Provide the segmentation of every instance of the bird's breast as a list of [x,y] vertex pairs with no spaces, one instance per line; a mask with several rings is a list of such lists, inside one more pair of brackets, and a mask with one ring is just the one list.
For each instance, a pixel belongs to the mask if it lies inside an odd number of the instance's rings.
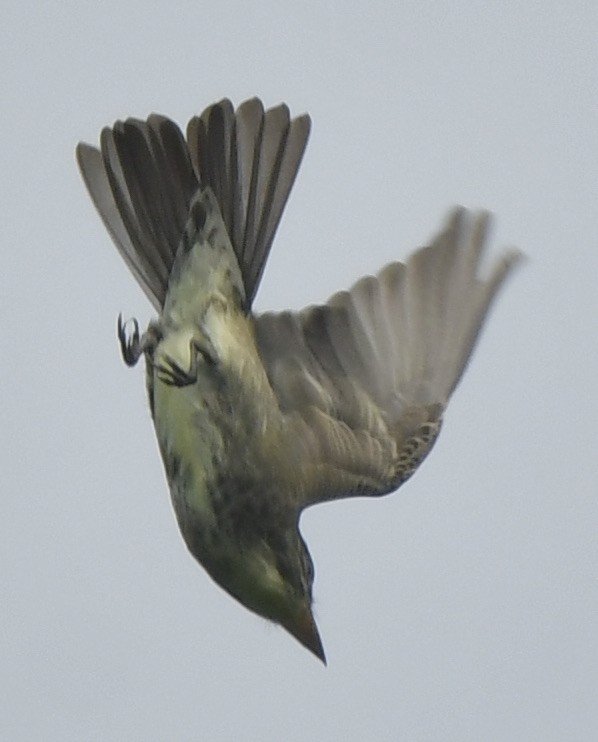
[[[196,379],[192,383],[180,386],[167,383],[154,371],[154,424],[169,483],[173,505],[183,532],[190,521],[207,529],[217,529],[223,491],[234,492],[234,486],[228,486],[240,471],[245,478],[256,471],[255,460],[260,459],[267,440],[275,435],[280,416],[256,347],[250,322],[242,315],[217,309],[205,313],[201,325],[186,324],[168,331],[156,350],[154,362],[157,367],[166,355],[186,371],[195,364]],[[205,357],[194,348],[192,342],[199,331],[209,344],[212,357]]]

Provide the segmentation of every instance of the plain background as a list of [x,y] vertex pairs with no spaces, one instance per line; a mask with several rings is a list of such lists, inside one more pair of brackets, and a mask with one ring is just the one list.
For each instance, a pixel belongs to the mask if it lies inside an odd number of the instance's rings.
[[[598,390],[598,7],[595,2],[265,2],[4,2],[1,9],[0,280],[1,355],[0,642],[0,738],[4,740],[157,740],[398,740],[402,742],[598,740]],[[225,95],[237,104],[252,95],[313,115],[313,135],[258,296],[257,309],[297,307],[320,300],[429,240],[455,202],[496,212],[493,250],[517,244],[530,258],[502,293],[467,373],[449,408],[439,445],[416,476],[398,493],[379,501],[349,501],[313,508],[301,524],[316,564],[316,613],[330,664],[325,668],[283,631],[253,616],[216,587],[186,551],[175,524],[145,400],[142,368],[125,369],[115,339],[116,314],[150,319],[151,309],[110,242],[81,183],[72,154],[77,140],[97,142],[100,128],[120,117],[160,111],[182,122]]]

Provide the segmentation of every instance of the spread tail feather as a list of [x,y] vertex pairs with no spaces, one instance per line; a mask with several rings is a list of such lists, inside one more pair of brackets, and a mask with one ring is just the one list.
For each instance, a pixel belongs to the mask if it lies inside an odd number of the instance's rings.
[[290,120],[288,108],[283,104],[265,111],[259,99],[250,99],[234,111],[228,99],[213,105],[189,123],[186,142],[176,123],[154,113],[145,121],[130,119],[103,130],[99,150],[81,142],[77,148],[77,161],[91,197],[120,253],[153,305],[160,311],[164,304],[170,275],[194,194],[209,187],[215,196],[242,274],[247,312],[257,291],[270,248],[301,161],[310,131],[310,120],[307,114]]

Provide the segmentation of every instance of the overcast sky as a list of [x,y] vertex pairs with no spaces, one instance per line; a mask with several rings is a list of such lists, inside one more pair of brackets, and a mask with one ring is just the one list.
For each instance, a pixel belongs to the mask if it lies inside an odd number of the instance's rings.
[[[598,740],[598,5],[594,2],[294,2],[154,2],[50,3],[4,0],[1,11],[0,308],[2,323],[0,558],[0,739],[121,742],[319,740],[437,742]],[[315,609],[329,663],[326,669],[286,633],[248,612],[216,586],[187,552],[174,520],[145,398],[142,365],[131,371],[121,361],[115,334],[117,312],[149,321],[151,308],[114,248],[81,183],[72,152],[79,139],[97,143],[101,127],[119,118],[159,111],[181,122],[226,95],[237,104],[252,95],[313,115],[312,138],[260,289],[257,309],[296,307],[320,300],[429,240],[455,202],[496,213],[492,249],[517,244],[530,258],[501,295],[470,366],[449,407],[440,441],[420,472],[399,492],[384,499],[335,502],[304,513],[302,527],[316,564]]]

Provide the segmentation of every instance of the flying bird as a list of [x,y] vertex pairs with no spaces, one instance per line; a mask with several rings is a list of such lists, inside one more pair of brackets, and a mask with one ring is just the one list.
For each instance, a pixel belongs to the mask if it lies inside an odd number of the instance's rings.
[[313,562],[299,529],[300,512],[310,505],[343,497],[380,496],[394,491],[414,473],[437,440],[446,406],[466,367],[494,297],[520,258],[515,250],[497,259],[486,277],[480,277],[480,263],[487,233],[488,215],[455,208],[439,235],[403,262],[394,262],[322,304],[298,311],[253,313],[252,306],[275,234],[304,153],[311,125],[308,114],[292,118],[285,104],[266,110],[256,97],[234,109],[229,99],[220,101],[189,121],[185,137],[174,122],[160,115],[122,121],[102,130],[99,149],[80,142],[77,148],[78,164],[87,189],[119,252],[159,315],[142,334],[136,320],[118,320],[118,336],[124,362],[131,367],[144,355],[149,405],[179,527],[189,550],[219,585],[252,611],[281,625],[325,663],[325,653],[312,612]]

